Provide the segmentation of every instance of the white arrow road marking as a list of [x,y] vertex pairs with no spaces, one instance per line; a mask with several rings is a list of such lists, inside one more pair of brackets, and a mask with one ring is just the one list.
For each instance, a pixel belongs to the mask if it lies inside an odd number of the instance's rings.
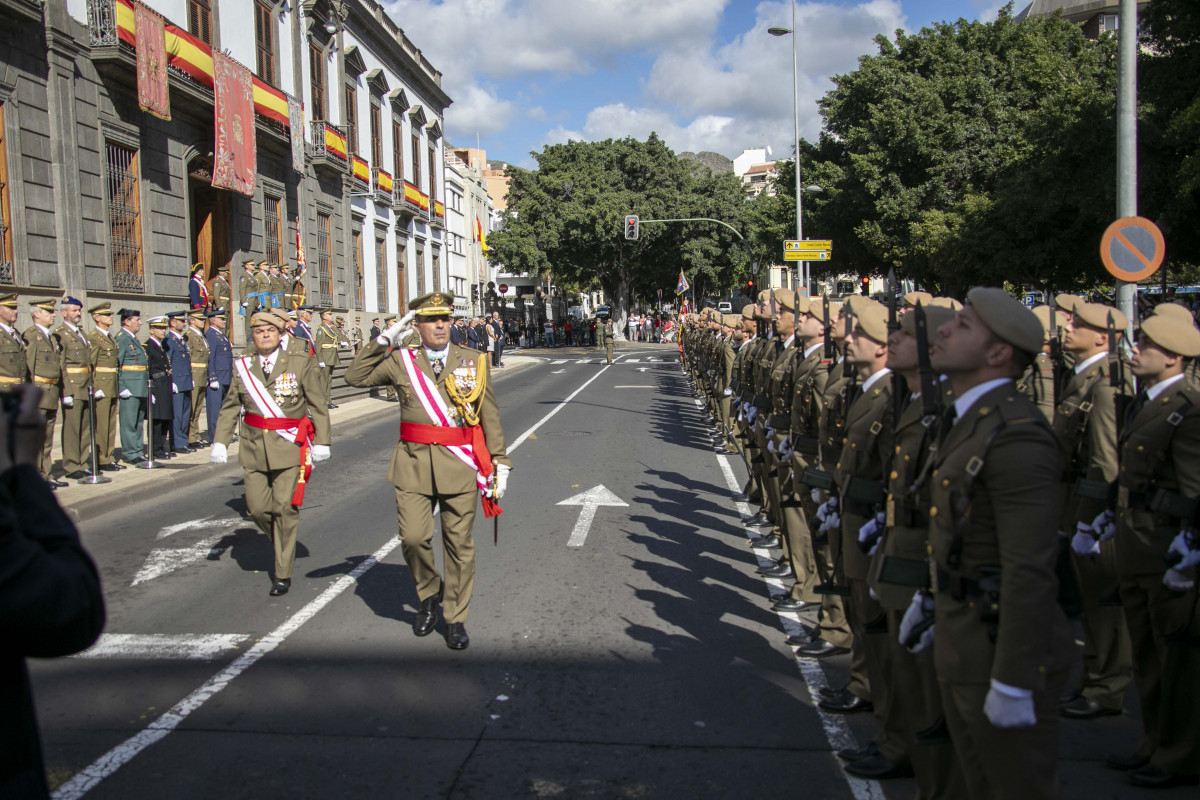
[[241,634],[104,634],[94,646],[72,657],[94,659],[98,658],[210,660],[233,648],[251,636]]
[[554,360],[549,363],[552,365],[556,365],[563,364],[567,363],[567,359],[561,359],[557,360]]
[[624,363],[640,363],[640,359],[636,358],[627,358]]
[[584,364],[591,363],[593,359],[589,358],[584,358],[584,359],[577,360],[577,361],[573,363],[580,364]]
[[552,374],[560,374],[566,371],[561,369],[559,370],[553,371]]
[[[182,548],[156,548],[152,550],[130,585],[136,585],[166,575],[201,560],[218,557],[228,548],[217,546],[233,527],[243,524],[242,518],[234,517],[217,520],[205,519],[192,524],[192,528],[220,528],[220,531],[193,544]],[[160,539],[177,531],[165,528],[158,534]]]
[[225,526],[229,520],[225,519],[215,520],[212,516],[203,518],[161,528],[157,534],[156,539],[160,540],[181,531],[189,529],[199,529],[219,527]]
[[591,525],[594,520],[597,507],[602,506],[627,507],[626,503],[602,485],[599,485],[556,504],[560,506],[581,506],[581,510],[568,543],[569,547],[580,547],[584,544]]
[[644,367],[635,368],[640,372],[644,372],[648,370],[648,368]]

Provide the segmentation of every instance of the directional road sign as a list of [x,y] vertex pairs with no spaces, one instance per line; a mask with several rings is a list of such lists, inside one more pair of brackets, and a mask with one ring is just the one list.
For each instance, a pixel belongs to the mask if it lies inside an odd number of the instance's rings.
[[1141,217],[1133,216],[1118,219],[1107,228],[1101,240],[1100,249],[1101,260],[1109,273],[1120,280],[1131,282],[1143,280],[1156,272],[1165,257],[1165,243],[1162,233],[1152,221]]
[[784,252],[799,251],[825,251],[832,250],[832,240],[784,240]]
[[794,250],[789,251],[785,250],[784,257],[784,262],[795,261],[825,261],[830,260],[831,254],[831,250],[804,250],[800,251]]

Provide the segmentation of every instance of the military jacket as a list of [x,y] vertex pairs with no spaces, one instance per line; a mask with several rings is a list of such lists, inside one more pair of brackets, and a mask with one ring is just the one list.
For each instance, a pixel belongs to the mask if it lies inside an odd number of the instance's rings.
[[858,527],[883,506],[883,466],[891,445],[891,382],[889,374],[884,374],[854,400],[846,414],[842,452],[835,466],[834,477],[838,487],[843,525],[843,573],[851,579],[866,580],[868,571],[868,559],[858,546]]
[[35,324],[26,329],[23,336],[26,346],[26,362],[32,380],[43,392],[39,406],[41,410],[52,411],[58,408],[62,384],[62,363],[56,339],[51,335],[45,333]]
[[323,363],[329,368],[340,363],[337,332],[329,325],[322,323],[315,331],[313,342],[316,352],[317,361]]
[[801,355],[794,370],[790,425],[791,446],[793,453],[793,469],[796,475],[802,475],[805,468],[818,465],[820,448],[819,432],[820,426],[820,398],[828,378],[828,370],[823,368],[822,347],[807,356]]
[[1043,690],[1047,675],[1059,672],[1078,659],[1069,622],[1058,603],[1058,583],[1055,571],[1058,549],[1058,481],[1062,465],[1058,445],[1040,410],[1008,381],[983,394],[947,431],[931,463],[930,546],[933,560],[932,579],[936,602],[934,660],[939,679],[949,683],[985,685],[993,679],[1021,689]]
[[[346,380],[350,385],[360,387],[393,385],[400,399],[401,422],[434,425],[417,396],[418,389],[410,380],[401,353],[408,349],[415,351],[418,369],[433,382],[447,408],[453,410],[455,406],[446,388],[446,381],[466,379],[471,373],[487,382],[477,410],[487,446],[494,463],[511,465],[489,374],[487,354],[450,344],[445,367],[436,378],[423,347],[399,348],[392,351],[375,341],[370,341],[347,368]],[[387,477],[398,489],[426,494],[437,493],[458,494],[476,491],[476,472],[442,446],[399,441],[395,449]]]
[[187,343],[191,368],[191,374],[194,387],[204,387],[208,382],[209,346],[205,334],[189,326],[185,333],[185,339]]
[[140,341],[132,334],[123,328],[113,336],[119,350],[117,354],[118,368],[118,393],[123,390],[128,390],[133,397],[143,398],[148,396],[149,376],[149,362],[146,350]]
[[252,291],[257,292],[260,307],[269,309],[272,305],[270,296],[272,291],[270,275],[264,271],[255,271],[253,278],[254,278]]
[[222,385],[228,386],[232,380],[232,363],[233,359],[232,346],[227,336],[214,328],[210,327],[204,334],[208,348],[209,357],[208,366],[209,381],[215,380]]
[[[1118,476],[1115,398],[1117,394],[1109,380],[1110,370],[1107,360],[1101,359],[1081,373],[1072,373],[1065,383],[1052,422],[1052,427],[1060,445],[1064,466],[1060,490],[1062,509],[1060,531],[1071,535],[1078,521],[1091,522],[1108,504],[1107,485],[1116,480]],[[1081,478],[1091,490],[1076,486]]]
[[86,398],[89,388],[92,384],[91,346],[81,328],[72,329],[64,323],[55,328],[52,335],[59,349],[62,371],[63,397]]
[[820,421],[820,457],[823,471],[832,472],[835,468],[842,450],[844,441],[845,414],[851,388],[857,386],[857,378],[845,376],[844,361],[834,361],[825,367],[827,372],[825,389],[821,396]]
[[268,276],[269,290],[272,296],[271,303],[271,307],[286,307],[285,302],[286,295],[290,286],[290,281],[280,276]]
[[186,340],[170,331],[163,340],[163,348],[170,362],[171,381],[174,387],[181,392],[190,391],[194,386],[192,377],[190,352]]
[[25,343],[21,335],[14,329],[10,330],[0,325],[0,389],[9,388],[18,384],[25,382],[28,374],[28,368]]
[[731,386],[735,359],[735,353],[732,343],[732,335],[720,339],[719,354],[716,372],[717,381],[716,388],[718,395],[723,396],[725,390]]
[[1038,353],[1035,359],[1017,384],[1017,388],[1038,406],[1047,420],[1052,421],[1054,417],[1056,405],[1054,370],[1050,357],[1044,353]]
[[1123,575],[1161,574],[1166,568],[1163,558],[1173,538],[1179,533],[1182,519],[1169,512],[1178,501],[1195,502],[1200,496],[1200,389],[1185,378],[1166,388],[1151,402],[1142,394],[1134,401],[1133,412],[1121,431],[1119,481],[1117,489],[1117,522],[1116,545],[1118,571]]
[[210,288],[210,302],[214,309],[221,308],[227,312],[230,310],[232,299],[232,290],[229,282],[219,275],[212,282]]
[[166,337],[162,344],[151,336],[144,344],[148,362],[150,408],[150,418],[157,420],[171,420],[173,416],[172,385],[172,369],[169,356],[165,347]]
[[252,311],[258,307],[257,282],[254,272],[240,274],[238,281],[238,293],[242,303],[246,304],[248,313],[252,313]]
[[792,406],[795,365],[797,360],[803,358],[802,351],[792,346],[781,350],[775,361],[770,374],[768,387],[771,403],[770,409],[760,409],[760,413],[771,413],[767,423],[781,436],[789,432]]
[[[331,440],[329,414],[319,371],[308,357],[277,349],[269,378],[262,381],[262,361],[259,355],[248,356],[250,373],[262,382],[286,417],[297,420],[310,415],[315,429],[314,444],[329,445]],[[299,447],[272,430],[264,430],[250,426],[240,417],[243,407],[248,413],[262,414],[253,399],[250,387],[244,384],[235,367],[232,383],[219,413],[215,442],[228,445],[236,427],[239,435],[239,463],[244,469],[261,471],[285,469],[299,465]]]
[[88,335],[94,384],[96,390],[103,392],[106,398],[115,399],[118,391],[118,355],[119,347],[111,333],[107,334],[97,330],[92,330]]

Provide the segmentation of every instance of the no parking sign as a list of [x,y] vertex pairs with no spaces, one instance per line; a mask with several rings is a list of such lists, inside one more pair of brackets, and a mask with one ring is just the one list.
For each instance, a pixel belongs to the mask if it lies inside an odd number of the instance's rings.
[[1106,229],[1100,244],[1100,255],[1103,263],[1109,273],[1120,280],[1128,282],[1137,282],[1154,274],[1162,263],[1165,255],[1165,243],[1162,233],[1153,222],[1140,216],[1119,218]]

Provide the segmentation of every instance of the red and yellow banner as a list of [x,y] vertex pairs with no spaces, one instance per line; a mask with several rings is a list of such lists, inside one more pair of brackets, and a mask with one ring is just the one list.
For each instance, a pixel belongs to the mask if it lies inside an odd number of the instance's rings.
[[[212,53],[211,47],[174,24],[166,23],[164,31],[168,65],[181,70],[205,86],[212,88],[214,83]],[[254,110],[258,113],[288,127],[289,119],[286,95],[281,91],[265,83],[256,77],[252,77]],[[118,38],[136,49],[136,26],[133,0],[117,0],[116,7]]]
[[429,207],[429,197],[423,193],[415,186],[405,180],[404,187],[404,196],[405,200],[419,207],[423,210],[428,211]]
[[370,169],[367,161],[356,155],[353,158],[353,177],[365,184],[370,184]]
[[435,201],[434,208],[434,212],[436,216],[444,218],[445,214],[444,204],[439,201]]
[[345,160],[348,154],[347,143],[346,137],[330,126],[326,125],[324,129],[325,133],[325,147],[327,151]]
[[376,171],[377,189],[387,194],[392,194],[394,183],[391,175],[382,169]]

